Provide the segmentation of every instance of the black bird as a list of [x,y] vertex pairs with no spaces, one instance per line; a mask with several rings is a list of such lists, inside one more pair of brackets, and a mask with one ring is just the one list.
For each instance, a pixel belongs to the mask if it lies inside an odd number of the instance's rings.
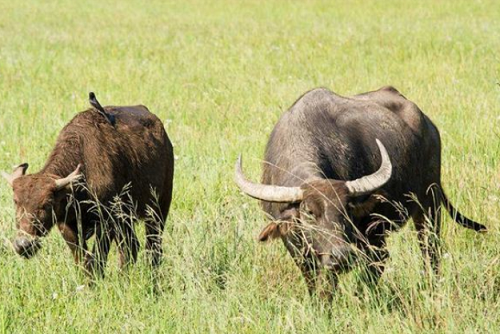
[[92,107],[96,109],[103,117],[105,117],[108,122],[113,126],[115,126],[115,116],[108,113],[105,110],[98,101],[94,93],[95,92],[90,92],[89,95],[89,101]]

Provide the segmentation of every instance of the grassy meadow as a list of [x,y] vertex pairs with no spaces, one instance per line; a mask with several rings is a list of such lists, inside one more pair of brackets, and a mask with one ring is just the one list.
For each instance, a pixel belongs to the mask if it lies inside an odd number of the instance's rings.
[[[0,170],[10,170],[12,165],[28,161],[32,173],[42,168],[60,130],[76,113],[88,107],[87,93],[94,90],[103,105],[144,104],[161,118],[175,147],[176,163],[174,198],[164,237],[164,262],[161,268],[161,293],[151,293],[150,274],[144,252],[140,252],[138,264],[126,274],[118,272],[116,252],[113,248],[106,278],[89,288],[83,275],[75,268],[70,252],[56,229],[46,238],[42,249],[34,259],[25,261],[3,245],[0,249],[0,333],[162,332],[173,333],[472,333],[497,332],[500,327],[500,112],[500,2],[492,0],[426,1],[158,1],[0,1]],[[343,276],[330,312],[319,309],[307,294],[305,283],[280,241],[260,245],[255,238],[267,222],[256,201],[242,195],[233,184],[233,166],[239,152],[244,153],[246,174],[259,181],[264,148],[271,129],[282,113],[305,91],[323,85],[344,96],[375,89],[391,83],[417,104],[439,127],[443,143],[443,184],[451,200],[464,214],[489,226],[490,233],[479,235],[458,226],[446,217],[443,223],[444,252],[441,276],[433,289],[425,273],[412,224],[390,238],[391,259],[377,291],[356,290],[356,271]],[[16,235],[11,189],[5,181],[0,182],[0,244]],[[144,246],[143,227],[137,226]]]

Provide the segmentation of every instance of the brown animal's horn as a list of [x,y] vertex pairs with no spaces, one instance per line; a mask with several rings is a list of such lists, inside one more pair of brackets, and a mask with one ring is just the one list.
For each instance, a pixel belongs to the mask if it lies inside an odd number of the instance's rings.
[[365,195],[371,193],[382,186],[389,181],[392,173],[392,165],[388,154],[383,144],[376,138],[376,142],[379,148],[381,154],[382,160],[380,168],[374,173],[360,178],[352,181],[347,181],[345,184],[348,189],[350,194],[354,196],[358,196]]
[[27,170],[29,166],[27,163],[23,163],[23,164],[16,166],[13,169],[13,173],[11,174],[4,172],[1,173],[2,175],[12,187],[13,184],[13,181],[18,178],[24,175],[25,175],[26,171]]
[[253,183],[247,180],[242,171],[241,154],[238,158],[235,168],[235,181],[241,191],[254,198],[270,202],[276,202],[287,203],[298,202],[303,199],[303,191],[298,187],[287,187],[268,185]]
[[81,178],[83,176],[80,172],[81,164],[79,164],[75,170],[65,178],[59,179],[55,181],[56,185],[56,189],[59,190],[65,187]]

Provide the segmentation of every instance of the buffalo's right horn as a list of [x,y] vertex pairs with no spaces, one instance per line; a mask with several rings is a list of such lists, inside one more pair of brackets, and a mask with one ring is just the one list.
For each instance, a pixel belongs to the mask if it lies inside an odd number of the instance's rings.
[[55,181],[56,185],[56,189],[59,190],[71,184],[79,179],[83,176],[80,172],[81,165],[79,164],[75,170],[70,174],[67,177],[59,179]]
[[360,196],[369,194],[378,189],[388,182],[392,174],[392,165],[388,154],[386,149],[382,143],[376,138],[376,142],[379,148],[381,155],[381,165],[379,169],[374,173],[360,178],[352,181],[347,181],[345,184],[349,191],[352,196]]
[[236,162],[235,171],[235,181],[241,191],[250,196],[257,199],[272,202],[288,203],[299,202],[303,199],[303,190],[299,187],[288,187],[260,184],[254,183],[247,180],[242,171],[241,154]]
[[13,173],[11,174],[4,172],[1,173],[2,175],[12,187],[13,184],[13,181],[18,178],[24,175],[25,175],[26,171],[27,170],[29,166],[27,163],[23,163],[23,164],[16,166],[13,169]]

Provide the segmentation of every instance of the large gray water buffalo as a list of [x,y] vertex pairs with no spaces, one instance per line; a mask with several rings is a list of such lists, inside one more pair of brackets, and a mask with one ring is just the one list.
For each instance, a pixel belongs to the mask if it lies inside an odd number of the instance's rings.
[[304,275],[310,293],[331,298],[340,273],[349,269],[356,260],[364,260],[366,265],[363,277],[375,283],[382,273],[388,256],[386,245],[387,232],[399,229],[412,217],[417,230],[421,248],[427,263],[437,271],[439,257],[440,210],[443,205],[458,224],[477,231],[487,230],[484,226],[461,215],[449,202],[441,186],[441,143],[438,129],[421,110],[392,87],[384,87],[378,90],[350,97],[343,97],[323,88],[312,90],[301,96],[281,118],[273,129],[266,149],[263,170],[262,183],[254,183],[247,180],[242,171],[241,158],[237,161],[235,180],[240,189],[249,196],[261,200],[264,211],[270,215],[272,222],[264,228],[259,237],[261,241],[280,237]]
[[[57,226],[72,252],[76,262],[81,262],[89,273],[102,275],[111,244],[114,240],[118,244],[122,266],[135,261],[139,247],[133,224],[137,218],[144,218],[146,226],[146,247],[151,253],[151,262],[154,267],[160,263],[162,234],[172,198],[172,187],[174,167],[173,148],[161,121],[144,106],[101,107],[92,93],[90,101],[94,108],[79,113],[63,128],[49,157],[41,171],[27,176],[28,163],[15,167],[12,174],[2,173],[13,189],[17,220],[18,234],[13,244],[17,253],[27,258],[33,256],[41,246],[41,238],[49,233],[53,226]],[[95,240],[92,252],[87,250],[87,240],[94,235]],[[82,185],[73,187],[77,180],[81,180]]]

